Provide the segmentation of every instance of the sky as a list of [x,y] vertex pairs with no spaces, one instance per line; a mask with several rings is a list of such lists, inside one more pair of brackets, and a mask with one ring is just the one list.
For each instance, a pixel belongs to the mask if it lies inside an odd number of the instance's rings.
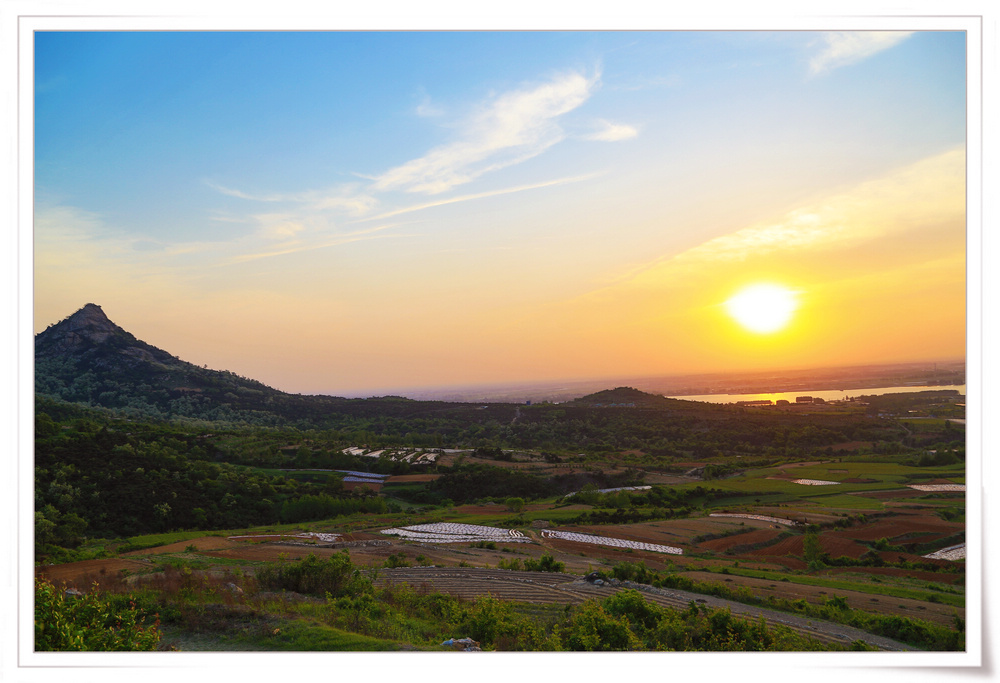
[[[371,396],[407,388],[963,359],[966,346],[966,38],[962,31],[739,31],[323,32],[45,31],[34,34],[34,328],[37,333],[91,302],[135,336],[195,364],[232,371],[289,392]],[[778,285],[794,301],[787,326],[764,333],[745,328],[725,305],[742,288],[759,283]]]

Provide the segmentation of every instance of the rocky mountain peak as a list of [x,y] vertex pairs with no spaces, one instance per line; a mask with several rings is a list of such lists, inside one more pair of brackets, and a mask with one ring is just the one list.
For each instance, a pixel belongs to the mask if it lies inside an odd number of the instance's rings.
[[214,415],[224,406],[226,411],[243,410],[229,407],[229,403],[236,395],[255,408],[264,406],[264,392],[271,398],[283,394],[260,383],[228,372],[209,370],[184,361],[161,349],[141,340],[109,319],[100,306],[90,303],[35,336],[35,377],[36,395],[66,401],[116,409],[126,407],[158,416],[171,415],[193,416]]
[[117,331],[120,330],[106,315],[100,306],[89,302],[83,307],[64,321],[64,333],[72,335],[80,335],[89,338],[91,342],[99,343],[104,342]]
[[[123,362],[128,365],[133,365],[138,361],[169,363],[175,360],[170,354],[139,340],[109,319],[99,305],[89,303],[68,317],[46,329],[35,337],[36,360],[49,357],[97,357],[105,357],[105,361],[100,361],[103,366]],[[109,361],[110,357],[118,357],[118,361]]]

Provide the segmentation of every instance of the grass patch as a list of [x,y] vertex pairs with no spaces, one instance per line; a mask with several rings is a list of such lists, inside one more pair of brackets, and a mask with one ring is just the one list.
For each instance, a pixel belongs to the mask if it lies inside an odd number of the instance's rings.
[[271,632],[257,633],[239,633],[227,638],[232,643],[238,645],[246,645],[248,649],[272,651],[360,651],[364,652],[383,651],[396,651],[402,648],[398,642],[345,631],[312,620],[300,619],[282,620]]
[[162,643],[179,651],[358,651],[367,652],[400,650],[400,644],[394,641],[353,633],[332,627],[312,619],[300,617],[284,617],[268,614],[249,619],[233,617],[225,622],[213,624],[212,628],[193,628],[176,625],[162,626]]
[[[958,607],[965,607],[965,596],[935,589],[921,590],[888,585],[881,583],[874,585],[866,581],[847,581],[813,576],[793,575],[783,573],[727,567],[729,574],[751,578],[765,579],[775,581],[785,581],[796,584],[828,588],[832,590],[848,590],[862,593],[937,602]],[[930,596],[936,596],[933,601]]]
[[718,508],[733,507],[745,505],[753,505],[766,506],[792,502],[797,500],[801,497],[795,495],[778,493],[772,493],[760,495],[752,495],[728,497],[706,503],[706,508]]
[[884,509],[884,505],[876,499],[846,494],[835,494],[831,495],[822,495],[802,497],[823,507],[841,509],[874,510],[880,510]]
[[202,537],[217,532],[195,531],[181,531],[132,537],[126,540],[125,544],[120,546],[116,549],[118,553],[147,549]]

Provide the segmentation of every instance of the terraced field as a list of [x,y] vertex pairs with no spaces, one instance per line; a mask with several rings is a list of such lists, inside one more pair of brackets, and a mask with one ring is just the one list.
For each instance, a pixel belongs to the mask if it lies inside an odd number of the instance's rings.
[[590,599],[599,599],[621,590],[636,588],[642,591],[646,599],[664,607],[685,610],[692,601],[716,608],[728,607],[733,613],[755,618],[762,615],[769,624],[781,624],[821,642],[843,643],[860,640],[885,651],[914,651],[910,646],[845,626],[755,607],[714,597],[673,589],[660,589],[624,582],[619,585],[595,586],[577,575],[540,572],[523,572],[495,569],[440,567],[381,569],[376,584],[408,583],[418,590],[445,592],[463,600],[473,600],[479,596],[489,594],[502,600],[540,604],[579,604]]

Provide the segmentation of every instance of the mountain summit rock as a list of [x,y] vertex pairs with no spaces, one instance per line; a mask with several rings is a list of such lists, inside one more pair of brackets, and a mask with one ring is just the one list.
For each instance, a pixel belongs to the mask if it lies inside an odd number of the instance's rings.
[[36,396],[97,407],[128,410],[157,417],[210,417],[214,419],[235,419],[237,413],[263,408],[267,398],[283,394],[259,382],[225,371],[210,370],[179,359],[166,351],[140,340],[110,320],[98,304],[89,304],[35,336],[35,382]]
[[64,336],[69,343],[78,342],[85,337],[96,344],[104,341],[120,329],[110,321],[99,305],[89,303],[61,323],[64,329]]
[[35,337],[35,350],[36,360],[54,357],[67,357],[88,358],[99,366],[111,369],[119,363],[134,367],[138,362],[168,364],[181,362],[169,353],[143,342],[112,322],[98,304],[89,303],[65,319],[51,326]]

